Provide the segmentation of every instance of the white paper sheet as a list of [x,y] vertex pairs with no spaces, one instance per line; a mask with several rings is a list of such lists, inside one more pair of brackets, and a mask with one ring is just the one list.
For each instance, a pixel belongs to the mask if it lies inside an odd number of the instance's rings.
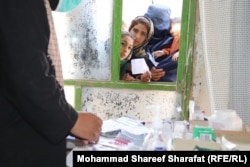
[[154,57],[151,53],[147,52],[148,57],[150,61],[154,64],[155,67],[160,63],[156,61]]
[[149,69],[144,58],[140,58],[136,59],[132,59],[131,62],[132,70],[132,74],[143,74],[144,72],[149,71]]

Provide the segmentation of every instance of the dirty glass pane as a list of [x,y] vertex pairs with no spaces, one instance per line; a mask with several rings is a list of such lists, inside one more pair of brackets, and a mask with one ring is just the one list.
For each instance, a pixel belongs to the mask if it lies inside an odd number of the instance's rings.
[[113,0],[82,0],[80,4],[71,10],[66,12],[53,11],[53,14],[55,26],[59,44],[60,51],[62,58],[63,73],[64,79],[98,80],[111,80],[111,39],[112,32],[113,4]]

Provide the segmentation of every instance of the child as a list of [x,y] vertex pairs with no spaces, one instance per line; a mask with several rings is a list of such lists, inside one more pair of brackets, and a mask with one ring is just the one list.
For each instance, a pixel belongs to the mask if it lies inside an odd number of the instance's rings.
[[[171,27],[170,34],[172,35],[173,39],[171,45],[164,48],[162,50],[154,51],[153,54],[155,58],[156,59],[162,56],[168,56],[178,51],[179,50],[180,36],[181,21],[182,20],[178,17],[171,19]],[[176,61],[178,57],[178,53],[174,55],[172,59],[174,61]]]
[[125,73],[125,66],[127,62],[131,57],[131,55],[133,47],[134,42],[134,38],[130,32],[126,31],[122,31],[121,34],[121,39],[120,56],[120,80],[124,78],[123,77]]

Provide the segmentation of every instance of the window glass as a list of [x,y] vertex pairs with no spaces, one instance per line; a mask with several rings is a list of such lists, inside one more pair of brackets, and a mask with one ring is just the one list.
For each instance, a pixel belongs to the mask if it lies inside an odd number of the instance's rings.
[[76,7],[69,11],[63,12],[57,11],[53,12],[54,21],[59,43],[60,52],[62,57],[63,75],[65,80],[70,79],[93,80],[111,80],[111,41],[110,39],[112,35],[113,4],[113,0],[94,0],[96,1],[88,0],[84,0],[79,3]]

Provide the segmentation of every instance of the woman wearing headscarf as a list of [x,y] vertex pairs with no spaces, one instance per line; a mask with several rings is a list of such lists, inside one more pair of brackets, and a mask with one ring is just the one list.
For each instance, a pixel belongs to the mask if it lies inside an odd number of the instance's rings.
[[154,32],[153,25],[152,21],[146,17],[144,16],[137,16],[137,17],[133,19],[129,27],[129,31],[134,37],[134,42],[131,59],[127,62],[126,66],[126,70],[127,74],[123,79],[127,81],[136,80],[140,80],[144,82],[149,81],[150,81],[151,75],[149,71],[147,71],[142,74],[132,74],[132,71],[131,62],[133,59],[144,58],[147,64],[147,62],[148,62],[145,50],[145,47],[152,36]]
[[173,39],[170,33],[171,18],[170,20],[171,11],[169,7],[164,5],[154,4],[153,4],[149,6],[147,12],[143,15],[152,20],[154,27],[154,33],[150,40],[149,41],[146,48],[146,51],[151,53],[157,50],[159,50],[168,45],[170,45]]
[[[147,11],[144,15],[152,20],[154,27],[154,33],[152,37],[148,43],[146,47],[146,51],[148,55],[150,55],[154,56],[154,52],[171,46],[173,39],[173,37],[170,32],[171,26],[171,20],[170,16],[171,14],[171,10],[168,6],[157,4],[153,4],[149,6]],[[175,82],[176,80],[177,67],[177,63],[176,61],[172,61],[172,53],[171,55],[163,56],[155,59],[160,63],[156,66],[149,62],[149,66],[151,70],[152,76],[152,80],[156,81]],[[157,70],[162,69],[161,73],[160,74]],[[162,71],[166,72],[163,75]]]

